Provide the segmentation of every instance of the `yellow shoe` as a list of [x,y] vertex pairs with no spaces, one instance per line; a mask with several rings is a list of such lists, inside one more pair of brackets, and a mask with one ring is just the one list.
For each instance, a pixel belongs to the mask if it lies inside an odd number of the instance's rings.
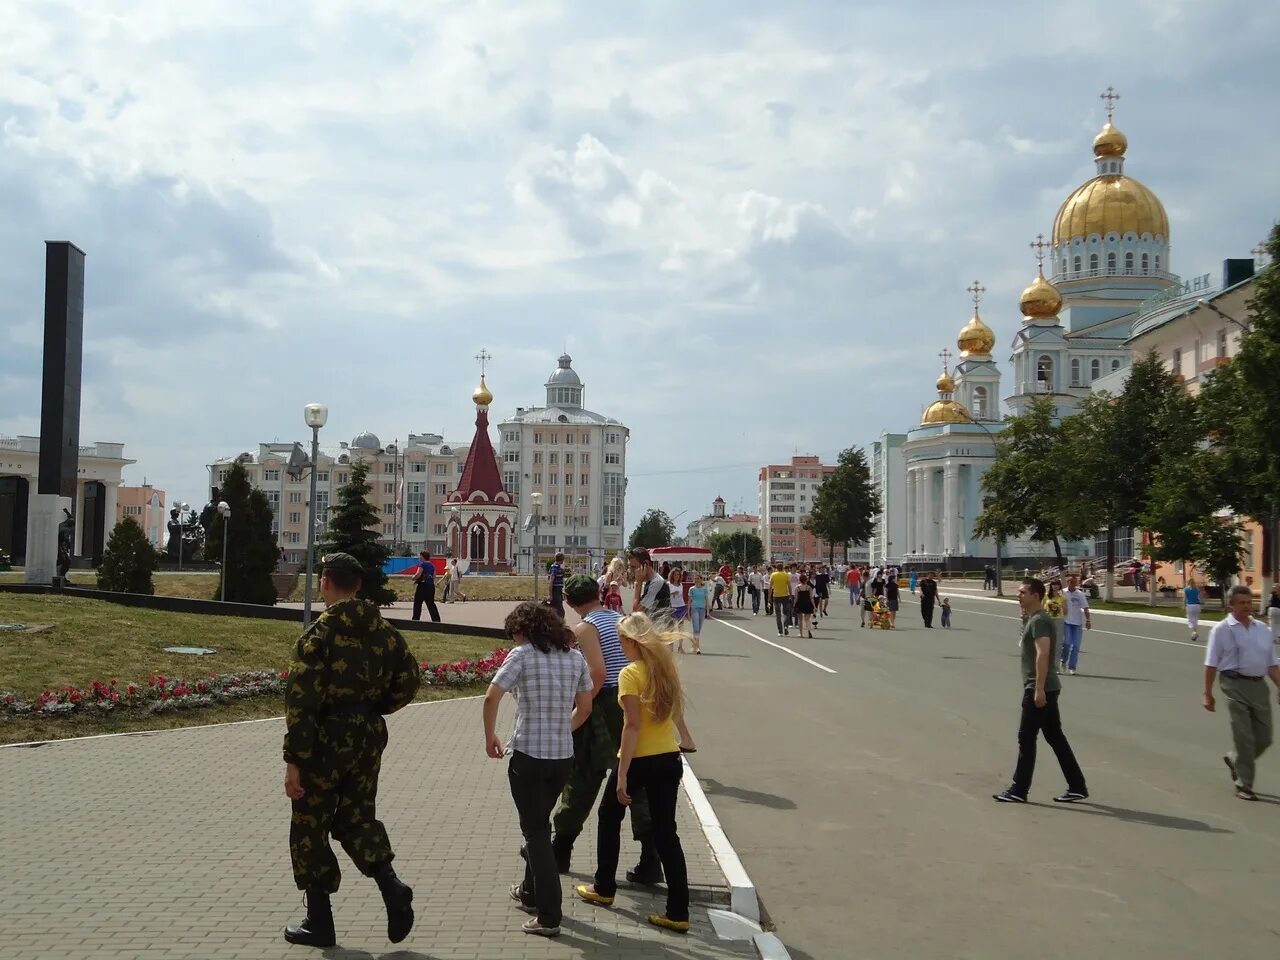
[[607,897],[596,892],[593,885],[583,884],[575,886],[575,891],[581,900],[589,903],[601,906],[611,907],[614,903],[614,897]]
[[690,925],[688,921],[678,921],[670,919],[664,915],[653,914],[648,916],[648,922],[656,926],[681,933],[686,933],[690,930]]

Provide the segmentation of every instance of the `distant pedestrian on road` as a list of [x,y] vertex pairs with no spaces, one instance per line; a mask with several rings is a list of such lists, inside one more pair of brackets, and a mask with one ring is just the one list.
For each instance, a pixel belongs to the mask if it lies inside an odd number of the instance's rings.
[[1010,787],[992,797],[997,801],[1008,803],[1026,803],[1035,769],[1038,737],[1041,733],[1054,751],[1067,783],[1066,791],[1054,798],[1055,802],[1068,803],[1086,799],[1088,795],[1085,779],[1062,728],[1058,705],[1061,683],[1055,668],[1056,628],[1043,608],[1046,590],[1042,580],[1028,577],[1020,587],[1018,598],[1025,620],[1021,644],[1023,692],[1018,740],[1018,760]]
[[792,610],[791,579],[789,573],[783,568],[782,564],[778,564],[770,577],[770,588],[778,635],[788,635]]
[[1191,641],[1198,641],[1198,627],[1201,610],[1201,593],[1193,578],[1188,580],[1183,590],[1186,621],[1191,634]]
[[851,565],[846,574],[846,585],[849,591],[850,606],[859,604],[862,585],[862,577],[861,572],[856,565]]
[[917,586],[918,582],[917,573],[914,569],[909,572],[909,590],[912,595],[916,595]]
[[1059,657],[1059,668],[1068,670],[1071,675],[1075,675],[1082,646],[1083,630],[1091,630],[1091,612],[1087,594],[1079,588],[1079,578],[1073,574],[1067,576],[1067,589],[1063,595],[1064,607],[1062,648]]
[[900,589],[896,573],[892,573],[886,580],[884,586],[885,599],[889,614],[890,627],[896,627],[896,618],[900,604]]
[[932,628],[934,611],[938,596],[938,584],[932,571],[928,571],[920,584],[920,606],[923,623],[926,628]]
[[[546,606],[526,600],[508,614],[503,627],[515,645],[495,675],[483,700],[483,717],[486,754],[499,761],[510,750],[508,778],[523,837],[524,880],[510,887],[509,895],[525,912],[537,914],[521,926],[525,933],[549,937],[559,936],[562,915],[561,888],[552,842],[551,813],[573,769],[574,745],[573,734],[591,715],[593,679],[583,654],[572,647],[573,635],[560,616]],[[506,692],[513,693],[517,706],[515,731],[505,747],[496,730],[499,703]]]
[[[689,592],[689,612],[692,631],[692,643],[695,654],[701,654],[701,633],[703,624],[709,612],[708,603],[708,597],[709,593],[701,574],[695,573],[692,587]],[[678,642],[678,651],[683,653],[683,637]]]
[[375,814],[381,758],[388,739],[384,717],[412,701],[420,684],[420,669],[402,636],[382,618],[375,603],[357,598],[364,569],[354,556],[340,552],[324,557],[319,587],[327,608],[298,640],[285,695],[284,792],[292,802],[290,852],[295,883],[306,892],[306,918],[299,924],[284,928],[285,941],[319,947],[334,946],[336,939],[330,896],[339,889],[341,873],[329,839],[337,839],[361,873],[375,880],[383,897],[388,917],[388,938],[395,944],[405,939],[413,926],[412,890],[397,877],[392,867],[394,856],[386,830]]
[[610,776],[599,815],[597,847],[598,863],[593,884],[578,885],[576,892],[585,902],[612,907],[615,898],[621,822],[634,797],[642,792],[649,801],[654,840],[667,883],[666,913],[648,915],[652,925],[683,933],[689,930],[689,893],[686,863],[677,830],[676,820],[679,786],[683,771],[677,727],[682,715],[684,698],[670,645],[677,639],[676,633],[659,631],[646,615],[636,614],[623,619],[617,626],[623,651],[631,662],[620,674],[618,693],[625,717],[617,768]]
[[994,589],[995,581],[994,568],[990,564],[984,565],[984,576],[983,589]]
[[565,579],[565,573],[563,563],[565,555],[561,552],[557,552],[552,563],[548,569],[547,577],[550,603],[562,619],[565,615],[563,599],[563,591]]
[[763,576],[758,566],[754,566],[751,571],[748,577],[748,591],[751,597],[752,611],[753,616],[757,616],[760,610],[763,588]]
[[1280,689],[1280,664],[1269,629],[1252,616],[1253,600],[1251,587],[1236,584],[1228,594],[1229,614],[1212,628],[1206,650],[1203,701],[1204,709],[1214,713],[1216,705],[1212,690],[1215,676],[1219,678],[1220,689],[1227,700],[1234,747],[1223,759],[1230,771],[1238,799],[1258,800],[1253,790],[1256,761],[1273,742],[1272,710],[1264,680],[1268,677]]
[[426,605],[430,617],[433,622],[440,622],[441,618],[435,600],[435,579],[436,573],[429,551],[420,552],[420,561],[418,569],[412,579],[415,583],[415,590],[413,604],[412,619],[416,621],[421,619],[422,606]]
[[801,572],[793,601],[797,623],[798,635],[812,638],[812,619],[814,612],[813,588],[807,574]]
[[831,577],[830,570],[825,564],[820,564],[814,579],[814,594],[816,602],[815,616],[819,618],[829,616],[828,609]]
[[949,598],[943,597],[940,605],[941,619],[941,626],[945,629],[950,629],[952,625],[952,610]]
[[673,622],[678,626],[686,619],[687,611],[687,606],[683,583],[683,570],[677,566],[672,566],[668,578],[670,590]]
[[741,610],[745,604],[747,589],[747,574],[744,566],[739,565],[734,574],[734,585],[736,593],[736,607]]

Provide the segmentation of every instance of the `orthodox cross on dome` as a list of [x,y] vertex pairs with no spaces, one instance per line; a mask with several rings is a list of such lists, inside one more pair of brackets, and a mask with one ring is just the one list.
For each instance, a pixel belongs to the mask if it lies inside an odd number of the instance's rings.
[[1269,251],[1265,245],[1261,242],[1250,251],[1256,263],[1264,266],[1269,258]]
[[484,378],[487,362],[493,359],[492,355],[482,348],[480,352],[473,358],[480,363],[482,378]]
[[939,353],[938,355],[943,361],[943,367],[945,373],[948,370],[949,366],[949,360],[952,355],[950,350],[944,347]]
[[1109,124],[1112,120],[1115,102],[1120,99],[1120,95],[1114,92],[1114,88],[1109,85],[1105,92],[1099,95],[1101,99],[1106,102],[1107,118]]
[[986,292],[986,288],[982,286],[978,280],[974,280],[972,285],[965,289],[971,294],[974,304],[975,313],[977,314],[982,294]]
[[1051,244],[1045,241],[1043,234],[1038,234],[1036,240],[1030,243],[1029,247],[1035,250],[1035,254],[1041,273],[1043,272],[1043,265],[1046,254],[1045,251],[1051,248]]

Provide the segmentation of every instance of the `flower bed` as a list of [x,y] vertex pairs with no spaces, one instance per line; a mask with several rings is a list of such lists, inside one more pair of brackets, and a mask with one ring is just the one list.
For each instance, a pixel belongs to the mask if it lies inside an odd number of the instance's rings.
[[[210,674],[208,678],[192,681],[155,674],[145,682],[93,681],[89,686],[44,690],[34,701],[15,691],[0,691],[0,715],[44,717],[103,714],[122,709],[158,713],[229,703],[247,698],[284,695],[289,675],[287,671],[252,671],[232,674]],[[508,652],[500,647],[484,658],[437,665],[420,664],[424,684],[436,687],[460,687],[490,682]]]

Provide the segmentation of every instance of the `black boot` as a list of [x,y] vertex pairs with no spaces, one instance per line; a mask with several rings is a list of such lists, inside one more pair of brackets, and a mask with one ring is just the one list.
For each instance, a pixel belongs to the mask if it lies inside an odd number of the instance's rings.
[[386,863],[375,873],[374,878],[382,894],[387,911],[388,922],[387,931],[388,939],[393,943],[399,943],[407,937],[414,923],[414,913],[412,906],[413,891],[397,877],[390,863]]
[[664,876],[661,864],[651,839],[641,840],[641,854],[639,862],[635,868],[626,872],[626,878],[629,882],[642,885],[656,885],[663,882]]
[[285,927],[284,939],[290,943],[320,947],[334,946],[336,939],[330,897],[327,891],[316,889],[308,889],[305,894],[305,899],[307,910],[306,916],[299,925]]

